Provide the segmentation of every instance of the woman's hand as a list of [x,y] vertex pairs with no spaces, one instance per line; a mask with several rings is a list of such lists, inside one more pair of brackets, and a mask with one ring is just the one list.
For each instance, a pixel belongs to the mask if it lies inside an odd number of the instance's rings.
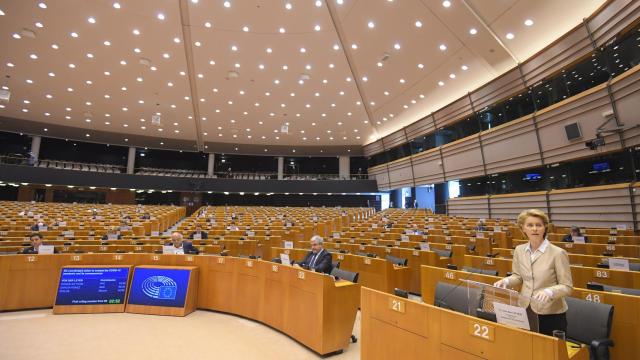
[[505,278],[494,283],[493,286],[501,288],[507,288],[508,284],[509,281]]
[[552,291],[548,289],[544,289],[542,290],[537,292],[533,297],[540,302],[547,302],[551,300],[552,298]]

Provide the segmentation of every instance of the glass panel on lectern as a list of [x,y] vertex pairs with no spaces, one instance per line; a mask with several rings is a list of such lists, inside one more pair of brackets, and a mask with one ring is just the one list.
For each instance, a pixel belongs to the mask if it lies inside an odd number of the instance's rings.
[[470,280],[460,280],[466,283],[468,300],[468,314],[487,320],[507,325],[538,332],[538,315],[529,309],[529,304],[537,300],[521,295],[518,291],[496,287],[491,285]]

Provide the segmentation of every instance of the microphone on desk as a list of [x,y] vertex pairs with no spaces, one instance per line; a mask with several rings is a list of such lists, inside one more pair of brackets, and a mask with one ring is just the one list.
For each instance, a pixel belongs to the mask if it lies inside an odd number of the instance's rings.
[[[462,280],[446,293],[440,300],[436,299],[434,299],[434,305],[445,308],[451,310],[456,310],[447,305],[447,304],[445,300],[458,288],[470,278],[474,273],[475,272],[469,272],[469,274]],[[484,268],[485,264],[484,261],[479,269],[481,275]]]

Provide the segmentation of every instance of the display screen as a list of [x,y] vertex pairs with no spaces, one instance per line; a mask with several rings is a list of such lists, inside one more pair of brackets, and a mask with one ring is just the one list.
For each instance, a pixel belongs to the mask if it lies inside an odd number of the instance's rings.
[[63,268],[61,275],[56,298],[56,305],[94,305],[117,304],[124,304],[129,274],[129,267],[98,267],[94,268],[88,267],[84,268]]
[[608,162],[599,162],[601,163],[596,163],[592,164],[592,168],[594,172],[603,172],[608,171],[610,170],[610,166]]
[[527,173],[529,174],[525,174],[523,178],[524,181],[528,181],[533,182],[538,181],[542,179],[542,175],[538,173]]
[[187,269],[142,268],[135,268],[129,294],[128,303],[129,304],[170,307],[183,307],[184,305],[191,270]]

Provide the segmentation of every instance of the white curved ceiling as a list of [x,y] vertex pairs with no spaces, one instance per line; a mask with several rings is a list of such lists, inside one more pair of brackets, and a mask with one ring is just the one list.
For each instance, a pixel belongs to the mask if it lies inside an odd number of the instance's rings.
[[[74,0],[22,1],[0,0],[1,85],[11,91],[10,103],[0,103],[0,115],[87,129],[88,138],[94,130],[169,138],[242,144],[287,145],[363,145],[410,124],[514,67],[571,29],[601,6],[605,0],[421,0],[262,0],[135,0],[122,1],[104,0],[82,1]],[[151,124],[151,115],[161,114],[161,126]],[[282,134],[282,126],[288,124],[288,134]]]

